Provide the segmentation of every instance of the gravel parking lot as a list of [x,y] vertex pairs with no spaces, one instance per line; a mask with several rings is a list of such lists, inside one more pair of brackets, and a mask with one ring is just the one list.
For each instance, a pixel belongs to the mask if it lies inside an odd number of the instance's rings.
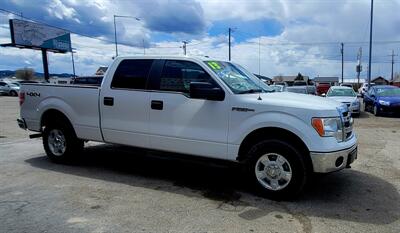
[[359,151],[358,158],[351,169],[316,177],[298,200],[287,202],[276,202],[259,197],[251,193],[235,168],[214,166],[184,161],[165,160],[162,156],[148,156],[146,151],[89,142],[80,160],[71,165],[60,165],[51,163],[45,156],[40,139],[27,139],[28,133],[18,128],[15,120],[19,114],[18,97],[0,97],[0,232],[400,232],[400,119],[392,117],[375,117],[368,113],[362,113],[359,119],[355,119],[355,129],[359,136]]

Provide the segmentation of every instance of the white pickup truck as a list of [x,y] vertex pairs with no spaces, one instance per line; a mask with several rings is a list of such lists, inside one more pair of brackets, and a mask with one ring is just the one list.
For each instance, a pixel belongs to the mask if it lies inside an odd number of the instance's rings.
[[197,156],[237,162],[243,165],[250,180],[261,193],[269,197],[278,198],[293,197],[301,191],[310,173],[325,173],[340,170],[350,165],[357,158],[357,138],[352,128],[353,120],[346,106],[322,97],[274,91],[239,65],[229,62],[187,57],[167,56],[136,56],[116,58],[105,74],[101,87],[71,85],[23,84],[20,95],[21,113],[18,123],[21,128],[39,132],[38,136],[42,136],[44,148],[49,158],[56,162],[63,162],[75,155],[83,148],[85,141],[94,141],[125,145],[169,152],[185,156]]

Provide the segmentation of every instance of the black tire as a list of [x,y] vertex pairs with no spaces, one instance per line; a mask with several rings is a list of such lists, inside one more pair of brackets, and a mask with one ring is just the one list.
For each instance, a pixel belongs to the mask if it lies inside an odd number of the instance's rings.
[[[49,123],[45,128],[43,132],[43,143],[44,149],[46,153],[50,160],[56,163],[67,163],[71,162],[73,158],[79,154],[82,150],[84,146],[83,140],[78,139],[72,127],[66,122],[62,121],[55,123]],[[65,140],[65,150],[59,154],[55,154],[54,149],[51,149],[49,142],[52,132],[61,132]]]
[[10,91],[9,95],[12,96],[18,96],[18,93],[16,91],[12,90],[13,91]]
[[[251,148],[248,153],[249,159],[246,170],[249,177],[256,191],[263,196],[271,199],[280,200],[294,199],[300,194],[306,183],[309,173],[303,156],[299,150],[284,141],[272,139],[268,139],[258,143]],[[256,169],[259,169],[260,163],[257,167],[257,162],[261,157],[271,153],[275,153],[281,155],[286,159],[290,166],[292,174],[290,180],[285,187],[279,190],[273,190],[266,187],[260,182],[256,175]]]
[[375,104],[372,109],[372,113],[376,116],[380,116],[381,114],[377,106]]

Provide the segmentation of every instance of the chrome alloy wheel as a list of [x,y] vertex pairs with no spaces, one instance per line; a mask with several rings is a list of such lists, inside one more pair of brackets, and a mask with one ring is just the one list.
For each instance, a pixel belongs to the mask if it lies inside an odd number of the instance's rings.
[[264,187],[270,190],[277,191],[282,189],[286,187],[290,183],[292,176],[292,170],[290,165],[287,159],[280,155],[276,153],[267,153],[259,158],[255,166],[255,171],[256,177],[259,183]]
[[49,148],[54,155],[56,156],[60,156],[64,154],[66,150],[66,140],[64,135],[62,131],[57,129],[54,129],[50,131],[48,138],[48,144]]

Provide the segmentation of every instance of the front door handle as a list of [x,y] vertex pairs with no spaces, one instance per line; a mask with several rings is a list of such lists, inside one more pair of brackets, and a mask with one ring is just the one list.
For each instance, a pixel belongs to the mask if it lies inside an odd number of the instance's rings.
[[107,106],[113,106],[114,104],[114,98],[112,97],[104,97],[103,104]]
[[151,103],[151,108],[155,110],[163,110],[163,101],[157,100],[152,100]]

